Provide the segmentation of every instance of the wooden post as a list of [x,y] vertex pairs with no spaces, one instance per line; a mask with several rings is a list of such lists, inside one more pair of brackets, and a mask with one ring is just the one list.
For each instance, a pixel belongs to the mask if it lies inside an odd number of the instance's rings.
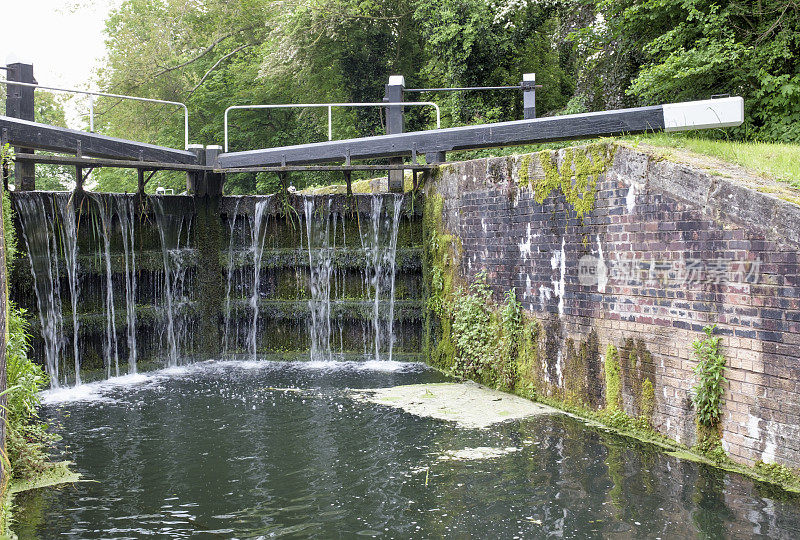
[[535,77],[535,73],[527,73],[523,75],[523,80],[521,84],[523,88],[523,97],[524,119],[536,119],[536,98]]
[[[35,122],[34,88],[25,86],[16,86],[10,83],[7,87],[6,116]],[[19,162],[15,162],[15,180],[16,190],[23,191],[35,190],[35,164],[31,162]],[[33,68],[32,64],[14,63],[8,65],[7,80],[34,84],[38,84],[33,75]],[[14,152],[21,153],[34,153],[33,149],[16,147]]]
[[348,197],[352,197],[353,196],[352,187],[352,181],[351,176],[352,172],[349,170],[345,170],[344,173],[346,181],[346,193]]
[[[205,190],[203,172],[191,171],[187,173],[186,185],[187,193],[191,195],[204,195]],[[205,150],[203,144],[190,144],[187,149],[189,151],[195,154],[198,164],[205,164]]]
[[[386,131],[387,135],[403,133],[404,127],[403,106],[388,106],[386,116]],[[384,101],[391,103],[402,103],[405,84],[404,76],[390,76],[389,81],[385,88],[385,94]],[[402,193],[404,189],[404,170],[390,170],[388,173],[388,188],[389,192]],[[388,162],[393,165],[399,165],[403,163],[403,158],[391,157]]]
[[[224,184],[224,175],[208,171],[204,173],[205,179],[206,195],[213,197],[222,196]],[[205,154],[202,163],[212,167],[218,167],[217,159],[222,150],[222,146],[218,145],[207,145],[205,149]]]

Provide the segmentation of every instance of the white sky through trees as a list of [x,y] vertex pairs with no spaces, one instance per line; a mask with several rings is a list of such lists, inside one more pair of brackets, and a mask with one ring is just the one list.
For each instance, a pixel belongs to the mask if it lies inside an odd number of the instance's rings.
[[[0,65],[4,65],[15,57],[17,61],[33,63],[35,76],[40,85],[97,90],[91,83],[93,71],[105,54],[104,36],[103,31],[106,18],[110,10],[120,4],[122,0],[4,0],[0,12],[2,19],[0,30]],[[67,102],[65,108],[70,127],[77,127],[78,117],[81,111],[76,110],[78,104]]]

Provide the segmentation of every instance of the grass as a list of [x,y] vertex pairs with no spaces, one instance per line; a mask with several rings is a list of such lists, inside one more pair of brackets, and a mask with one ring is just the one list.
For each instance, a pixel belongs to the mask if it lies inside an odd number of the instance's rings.
[[736,164],[786,183],[795,188],[800,189],[800,145],[790,144],[712,140],[679,133],[658,133],[631,137],[631,140],[659,147],[677,148],[704,155],[715,157],[724,161]]

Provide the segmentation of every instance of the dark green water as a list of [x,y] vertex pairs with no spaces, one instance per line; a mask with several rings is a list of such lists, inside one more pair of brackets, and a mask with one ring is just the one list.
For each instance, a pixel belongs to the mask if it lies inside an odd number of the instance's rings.
[[[346,388],[365,388],[444,380],[441,375],[415,364],[341,364],[216,362],[94,385],[48,397],[45,414],[61,427],[63,450],[90,482],[19,496],[16,529],[21,538],[217,538],[290,537],[351,538],[358,535],[406,538],[658,537],[800,537],[800,504],[772,499],[750,480],[660,454],[645,445],[590,429],[578,421],[558,415],[504,423],[488,430],[460,429],[449,423],[411,416],[396,409],[357,402],[347,397]],[[516,447],[522,449],[497,458],[458,462],[436,460],[442,452],[475,447]],[[301,393],[274,389],[288,387],[303,388]]]

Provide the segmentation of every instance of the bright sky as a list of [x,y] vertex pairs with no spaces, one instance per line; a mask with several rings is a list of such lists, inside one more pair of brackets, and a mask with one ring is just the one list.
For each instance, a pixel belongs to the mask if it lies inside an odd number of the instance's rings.
[[[90,79],[99,61],[105,54],[103,29],[105,20],[110,10],[120,4],[122,0],[3,0],[2,15],[2,27],[0,31],[0,66],[14,60],[34,64],[34,77],[40,85],[70,88],[90,89]],[[76,112],[68,109],[68,117],[74,118]]]

